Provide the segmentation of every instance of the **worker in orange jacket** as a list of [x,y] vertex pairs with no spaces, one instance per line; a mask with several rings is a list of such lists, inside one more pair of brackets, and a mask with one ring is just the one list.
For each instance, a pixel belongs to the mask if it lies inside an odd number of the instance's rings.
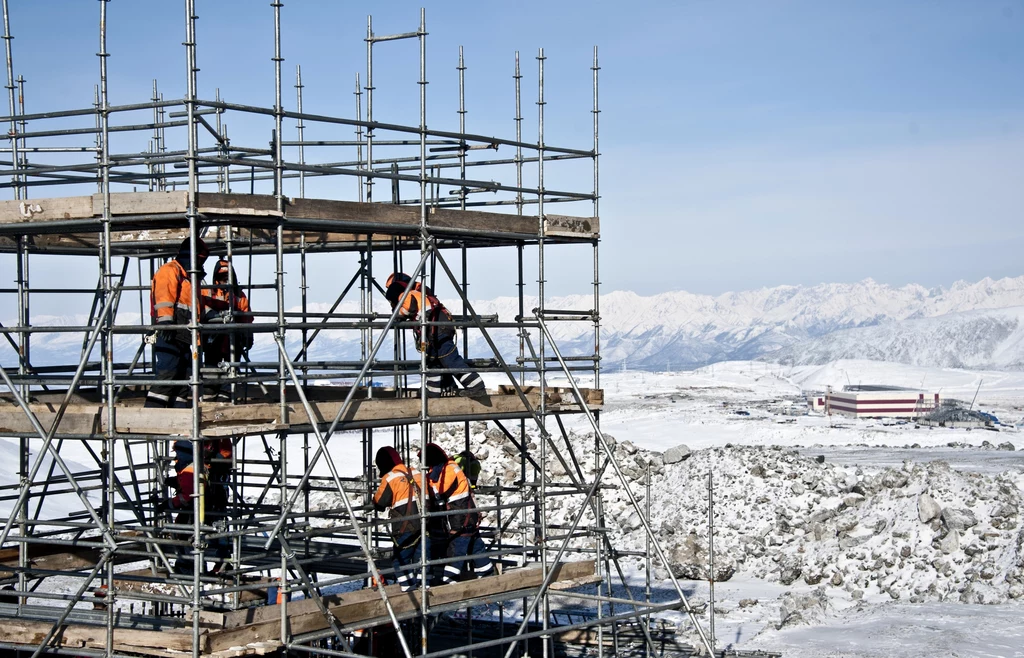
[[[192,525],[194,508],[193,499],[202,494],[203,522],[210,523],[223,519],[227,516],[233,447],[230,437],[203,441],[204,473],[197,479],[192,440],[180,439],[173,443],[175,476],[169,481],[175,494],[167,501],[154,501],[158,514],[167,509],[178,512],[173,522],[178,525]],[[193,560],[182,547],[173,566],[175,573],[191,573],[193,569]],[[226,539],[212,542],[212,558],[221,559],[230,555],[230,545]]]
[[399,311],[399,319],[411,325],[415,338],[417,351],[426,352],[428,367],[465,370],[467,372],[435,374],[427,374],[425,385],[428,398],[440,397],[452,375],[464,386],[458,394],[465,397],[480,398],[487,396],[485,386],[479,374],[469,370],[469,365],[459,353],[455,343],[456,334],[454,326],[426,325],[426,336],[422,336],[418,318],[420,311],[424,310],[427,322],[452,322],[451,314],[429,289],[422,290],[419,282],[413,282],[410,276],[396,271],[387,279],[386,297],[394,311],[406,289],[411,285],[413,289],[405,298]]
[[[202,303],[204,314],[203,324],[249,324],[253,322],[248,299],[238,281],[232,266],[226,258],[220,258],[213,269],[212,286],[202,288]],[[207,332],[203,337],[203,361],[206,366],[215,366],[223,361],[237,362],[253,345],[253,333],[244,329],[231,332]],[[229,391],[218,384],[208,388],[206,395],[216,400],[230,400]]]
[[[440,510],[456,513],[447,515],[448,525],[447,557],[467,557],[472,563],[476,577],[489,576],[495,571],[492,561],[485,555],[486,547],[479,536],[480,514],[476,510],[469,480],[454,459],[450,458],[441,447],[434,443],[428,443],[425,450],[424,463],[428,470],[428,481],[432,494],[432,499]],[[458,560],[445,565],[442,582],[446,584],[457,581],[462,574],[467,560]]]
[[[194,313],[191,300],[192,290],[189,272],[193,263],[190,241],[187,237],[180,245],[177,256],[163,265],[155,274],[151,283],[151,311],[153,324],[158,326],[154,344],[154,377],[160,380],[186,380],[192,354],[191,336],[186,327],[193,317],[200,319],[202,313]],[[172,407],[186,387],[179,385],[157,385],[151,386],[144,407]],[[195,262],[201,280],[204,276],[203,267],[209,254],[206,244],[197,238],[197,251]]]
[[422,540],[426,542],[427,555],[429,555],[429,537],[422,537],[419,504],[422,482],[421,474],[405,465],[400,455],[393,447],[385,446],[378,450],[375,457],[375,464],[382,480],[373,497],[373,508],[379,512],[388,511],[391,521],[389,531],[394,544],[393,555],[393,564],[396,580],[404,591],[414,591],[419,585],[419,560]]

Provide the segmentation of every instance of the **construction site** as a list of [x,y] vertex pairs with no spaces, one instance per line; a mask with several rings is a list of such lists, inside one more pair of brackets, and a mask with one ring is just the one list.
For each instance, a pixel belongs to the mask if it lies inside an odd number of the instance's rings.
[[[152,96],[121,106],[108,101],[107,0],[97,2],[96,98],[73,107],[26,112],[7,0],[3,0],[9,108],[1,168],[8,201],[0,201],[0,252],[16,263],[16,285],[2,289],[3,307],[18,319],[1,330],[18,361],[1,364],[0,434],[18,444],[17,483],[0,486],[5,515],[0,542],[0,648],[14,655],[62,654],[79,656],[412,655],[740,655],[716,643],[706,612],[693,609],[670,569],[671,591],[652,596],[651,569],[668,564],[640,489],[626,477],[601,429],[599,60],[577,74],[592,84],[593,96],[580,120],[593,124],[593,142],[563,146],[544,132],[546,56],[509,53],[508,82],[515,99],[505,138],[466,132],[462,49],[459,54],[459,130],[428,129],[427,15],[408,16],[410,32],[381,35],[369,18],[350,116],[304,113],[301,69],[283,67],[283,2],[258,8],[274,21],[273,106],[259,107],[199,96],[197,79],[203,51],[195,0],[184,0],[183,49],[162,56],[180,59],[187,94],[170,99],[154,80]],[[492,575],[431,584],[431,571],[466,559],[416,550],[417,587],[406,592],[396,581],[388,516],[374,509],[374,455],[391,445],[408,465],[420,466],[420,448],[440,431],[466,444],[482,424],[518,462],[517,472],[483,479],[472,490]],[[204,246],[243,273],[225,285],[265,301],[232,321],[208,322],[194,314],[186,322],[191,361],[174,380],[157,375],[152,336],[162,329],[150,298],[153,276],[182,249],[198,255]],[[397,41],[418,43],[418,125],[389,123],[388,108],[374,105],[373,54]],[[471,304],[469,253],[500,248],[515,250],[519,266],[504,273],[520,294],[515,317],[479,315]],[[584,251],[594,270],[583,290],[594,302],[588,310],[550,308],[545,304],[546,262],[570,250]],[[645,555],[617,548],[604,518],[602,490],[622,488],[649,538]],[[413,284],[391,309],[385,300],[391,272],[405,272],[418,289],[454,290],[449,318],[401,318]],[[55,291],[32,284],[32,263],[39,258],[98,263],[98,280]],[[86,300],[92,311],[83,325],[34,323],[31,301],[53,293]],[[422,333],[449,328],[457,337],[467,366],[447,369],[417,347],[410,324]],[[81,343],[77,361],[56,364],[33,353],[33,337],[55,332]],[[197,485],[178,515],[168,513],[181,446],[192,452]],[[428,394],[432,377],[462,378],[481,372],[489,385],[484,395]],[[563,322],[593,325],[592,349],[564,353],[552,337]],[[584,189],[551,189],[544,178],[565,165],[593,169]],[[567,414],[585,419],[593,440],[587,455],[575,451],[562,421]],[[326,281],[307,277],[307,259],[331,257],[355,266]],[[211,336],[228,336],[231,358],[205,363],[198,346]],[[327,337],[358,346],[359,359],[338,361],[317,350]],[[694,643],[683,642],[657,615],[667,610],[685,613]],[[179,387],[178,404],[157,408],[145,403],[155,385]],[[275,356],[250,358],[237,331],[240,321]],[[209,473],[218,467],[227,498],[211,512]],[[192,309],[198,307],[203,271],[193,263],[187,269]],[[432,510],[420,486],[420,529],[452,513]],[[229,123],[266,137],[249,144],[228,137]],[[646,562],[645,575],[630,581],[622,561]],[[556,497],[575,512],[555,519],[549,508]],[[524,112],[536,113],[537,134],[523,134]],[[500,335],[518,342],[518,355],[498,348]],[[308,185],[334,191],[330,199],[306,195]],[[469,354],[471,336],[491,349]],[[313,310],[325,297],[335,301],[327,311]]]

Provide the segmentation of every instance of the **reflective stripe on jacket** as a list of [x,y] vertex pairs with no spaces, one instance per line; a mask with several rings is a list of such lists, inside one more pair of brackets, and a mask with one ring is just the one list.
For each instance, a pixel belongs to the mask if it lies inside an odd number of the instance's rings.
[[154,324],[168,323],[185,324],[191,316],[191,284],[188,273],[176,259],[172,259],[159,268],[151,281],[151,308]]
[[458,510],[463,513],[450,514],[447,518],[452,533],[468,532],[476,529],[479,525],[479,514],[476,510],[471,494],[469,481],[464,472],[453,459],[449,458],[447,462],[431,469],[429,476],[429,481],[436,501],[440,508],[446,511],[453,511]]

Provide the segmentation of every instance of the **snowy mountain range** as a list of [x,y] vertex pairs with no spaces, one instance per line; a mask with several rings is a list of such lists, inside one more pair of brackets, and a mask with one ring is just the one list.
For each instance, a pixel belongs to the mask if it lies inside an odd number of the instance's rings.
[[[947,288],[928,288],[918,285],[891,287],[869,279],[853,284],[823,284],[815,286],[784,286],[712,296],[677,291],[642,297],[631,292],[614,292],[601,296],[602,354],[606,368],[620,366],[655,370],[691,368],[713,362],[762,358],[815,365],[841,358],[863,358],[921,365],[1024,368],[1024,334],[1017,334],[1024,308],[1024,276],[999,280],[985,279],[974,283],[958,282]],[[592,353],[593,328],[578,322],[558,325],[553,331],[561,349],[575,353]],[[478,312],[515,316],[516,300],[509,298],[476,305]],[[592,297],[582,296],[548,300],[548,308],[583,309],[592,307]]]
[[993,369],[1024,370],[1024,306],[1002,309],[990,309],[949,314],[933,318],[924,318],[838,331],[767,354],[762,359],[788,365],[819,365],[843,359],[860,359],[901,363],[910,365],[970,369]]
[[[644,297],[628,291],[609,292],[600,298],[602,356],[604,367],[659,370],[691,368],[713,362],[761,358],[795,364],[818,364],[841,358],[860,358],[933,366],[1024,369],[1024,280],[1023,276],[933,288],[913,284],[895,288],[869,279],[857,283],[786,286],[708,296],[678,290]],[[567,355],[592,355],[594,348],[594,325],[588,319],[549,324],[560,350]],[[33,362],[39,365],[71,360],[81,345],[81,335],[39,334],[33,336]],[[359,346],[353,332],[324,332],[313,345],[312,359],[358,359]],[[517,298],[505,297],[473,303],[477,312],[509,323],[520,312]],[[515,329],[492,329],[490,335],[506,357],[515,358],[519,352],[519,337]],[[593,296],[581,295],[547,299],[547,309],[592,310]],[[252,358],[277,360],[274,345],[269,335],[258,336]],[[118,336],[116,360],[130,360],[139,339],[133,336]],[[477,330],[470,330],[468,355],[485,358],[491,352]],[[82,325],[84,318],[37,317],[32,324]],[[0,356],[6,366],[14,355],[6,345],[0,344]],[[299,351],[298,333],[288,343],[290,354]],[[342,304],[337,311],[349,314],[358,310],[354,304]],[[328,311],[328,305],[310,304],[310,311]],[[125,312],[118,323],[138,322]],[[525,310],[537,306],[536,299],[525,299]],[[382,354],[390,359],[391,347],[385,344]],[[375,308],[385,310],[386,302],[379,300]]]

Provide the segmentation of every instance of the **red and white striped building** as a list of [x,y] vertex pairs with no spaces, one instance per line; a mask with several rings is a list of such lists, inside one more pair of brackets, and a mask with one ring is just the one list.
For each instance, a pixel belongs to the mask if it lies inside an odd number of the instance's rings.
[[832,391],[816,396],[812,401],[812,408],[823,411],[827,414],[840,414],[856,418],[885,417],[917,418],[932,412],[940,405],[940,394],[920,390],[886,386],[868,385],[846,386],[842,392]]

